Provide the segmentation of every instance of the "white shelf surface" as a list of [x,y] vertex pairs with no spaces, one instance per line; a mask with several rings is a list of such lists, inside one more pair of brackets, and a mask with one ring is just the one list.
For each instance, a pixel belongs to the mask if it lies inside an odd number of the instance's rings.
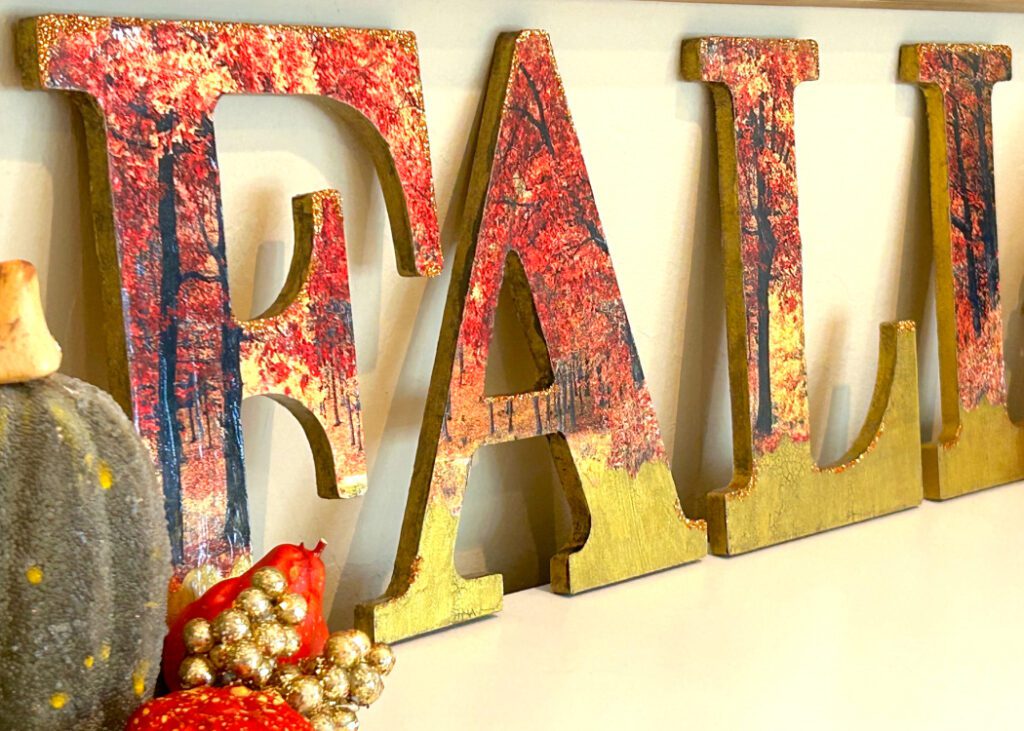
[[546,586],[508,595],[500,615],[398,644],[398,665],[379,704],[361,714],[364,731],[430,730],[573,729],[1010,729],[1024,726],[1024,482],[908,511],[730,559],[708,556],[704,561],[570,598],[553,595]]

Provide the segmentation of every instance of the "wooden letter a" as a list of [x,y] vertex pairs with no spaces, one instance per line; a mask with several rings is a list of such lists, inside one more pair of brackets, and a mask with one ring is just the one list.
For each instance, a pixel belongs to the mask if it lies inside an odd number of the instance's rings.
[[[481,446],[541,435],[548,439],[573,516],[572,540],[551,561],[552,588],[570,594],[695,560],[707,552],[704,526],[683,516],[634,343],[548,37],[530,30],[499,39],[480,126],[460,247],[457,253],[393,578],[385,598],[357,610],[357,623],[380,640],[391,641],[481,617],[501,609],[503,583],[500,574],[468,579],[458,575],[453,558],[461,506],[474,454]],[[486,397],[484,383],[497,300],[506,276],[542,379],[531,393]]]

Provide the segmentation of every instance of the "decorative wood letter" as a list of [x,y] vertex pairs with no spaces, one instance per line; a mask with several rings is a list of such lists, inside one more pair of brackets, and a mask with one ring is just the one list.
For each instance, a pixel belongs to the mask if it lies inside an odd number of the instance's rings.
[[268,394],[287,405],[303,425],[316,457],[318,490],[323,498],[361,495],[366,487],[340,199],[333,191],[298,199],[296,252],[289,280],[277,303],[262,318],[243,324],[231,315],[213,114],[218,98],[231,93],[320,95],[341,102],[340,112],[357,126],[374,156],[387,200],[400,272],[407,275],[433,275],[440,271],[441,259],[417,52],[413,35],[406,32],[46,15],[20,24],[21,67],[28,87],[75,92],[84,114],[89,140],[94,218],[110,324],[122,320],[123,327],[108,327],[116,391],[159,461],[178,584],[191,568],[226,572],[248,557],[249,535],[239,410],[244,395]]
[[[454,553],[459,515],[474,453],[482,446],[546,434],[573,515],[573,538],[551,561],[552,588],[570,594],[695,560],[707,552],[704,526],[683,516],[613,269],[582,155],[546,33],[528,31],[502,36],[497,45],[470,180],[465,224],[456,258],[394,574],[385,598],[357,609],[357,623],[380,640],[391,641],[462,622],[500,610],[502,599],[501,575],[465,579],[455,570]],[[499,290],[506,278],[542,378],[531,392],[493,397],[485,395],[485,375]]]
[[717,121],[734,440],[734,479],[728,487],[709,494],[707,508],[712,552],[733,555],[916,505],[922,496],[914,323],[904,322],[882,325],[878,376],[866,423],[848,453],[834,466],[818,467],[811,456],[804,346],[801,244],[798,222],[793,99],[796,83],[817,77],[817,45],[812,41],[705,38],[685,43],[683,58],[684,77],[711,83]]
[[1010,421],[1004,372],[1003,335],[1000,301],[992,142],[992,86],[1011,77],[1011,52],[1007,46],[920,44],[902,48],[899,74],[904,80],[918,83],[925,94],[929,136],[932,230],[936,278],[936,306],[938,325],[942,428],[938,443],[926,444],[923,451],[926,498],[944,499],[1024,478],[1024,429]]

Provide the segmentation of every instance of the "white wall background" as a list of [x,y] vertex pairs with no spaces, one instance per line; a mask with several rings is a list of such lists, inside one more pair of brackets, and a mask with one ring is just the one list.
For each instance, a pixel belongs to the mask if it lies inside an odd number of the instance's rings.
[[[445,255],[452,252],[459,177],[498,32],[535,26],[550,31],[634,332],[685,504],[726,483],[731,473],[716,173],[709,96],[700,85],[679,80],[680,41],[703,34],[809,37],[821,44],[821,79],[798,87],[797,144],[804,249],[808,363],[814,452],[823,461],[838,459],[860,427],[874,383],[878,322],[905,317],[919,322],[923,429],[929,435],[935,427],[937,390],[923,106],[918,90],[895,79],[899,46],[905,42],[954,40],[1005,43],[1024,54],[1024,16],[1012,15],[712,6],[627,0],[374,2],[181,0],[0,3],[0,121],[0,259],[28,258],[41,269],[51,327],[65,348],[65,371],[104,385],[105,369],[91,231],[87,216],[81,127],[69,100],[57,94],[20,89],[10,31],[16,19],[44,11],[409,28],[418,35]],[[234,306],[240,317],[252,316],[272,301],[287,269],[291,248],[290,197],[324,187],[336,187],[344,196],[371,488],[363,499],[324,502],[316,497],[311,459],[296,421],[268,401],[254,400],[243,407],[256,552],[278,543],[326,539],[333,625],[348,625],[353,604],[380,594],[390,576],[449,275],[422,281],[397,276],[381,193],[367,155],[323,104],[309,99],[229,97],[216,113]],[[564,506],[542,441],[487,449],[475,466],[458,539],[458,565],[465,573],[502,570],[509,591],[547,582],[547,561],[564,533]],[[1024,387],[1024,286],[1024,146],[1014,145],[1024,120],[1024,81],[998,84],[994,95],[996,175],[1007,352],[1015,408]],[[502,329],[506,379],[516,382],[516,332]]]

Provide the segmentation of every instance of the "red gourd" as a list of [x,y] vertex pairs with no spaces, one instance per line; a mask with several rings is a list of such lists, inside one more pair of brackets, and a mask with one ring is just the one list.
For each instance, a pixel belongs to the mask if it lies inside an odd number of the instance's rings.
[[323,614],[323,598],[325,583],[325,568],[320,556],[325,546],[322,540],[313,550],[307,549],[302,545],[283,544],[273,549],[249,570],[242,575],[224,580],[216,584],[182,611],[173,622],[164,643],[163,660],[163,678],[170,689],[177,690],[181,688],[178,672],[186,653],[182,635],[185,624],[191,619],[199,617],[211,621],[222,612],[230,608],[241,591],[251,586],[252,575],[260,568],[271,567],[278,569],[285,577],[288,583],[287,592],[299,594],[306,598],[308,609],[306,618],[296,626],[302,642],[298,652],[280,662],[289,662],[320,653],[329,633]]
[[273,691],[255,691],[242,686],[218,688],[202,688],[186,691],[179,691],[149,702],[137,710],[128,721],[125,731],[254,731],[312,731],[313,727],[304,717],[287,705],[279,694]]

